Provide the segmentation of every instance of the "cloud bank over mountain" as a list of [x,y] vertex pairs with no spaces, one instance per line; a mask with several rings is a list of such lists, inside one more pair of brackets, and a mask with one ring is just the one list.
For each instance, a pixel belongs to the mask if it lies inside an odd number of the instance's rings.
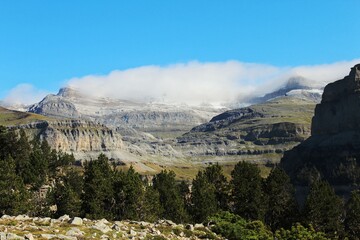
[[[67,81],[67,86],[71,87],[93,96],[106,97],[139,101],[151,101],[173,103],[185,103],[191,105],[196,105],[204,103],[210,103],[216,105],[237,100],[241,102],[252,96],[258,96],[272,91],[282,86],[288,78],[295,76],[301,76],[308,79],[308,86],[323,87],[328,83],[344,77],[353,65],[360,62],[360,58],[353,60],[312,66],[280,67],[265,64],[247,63],[236,61],[202,63],[195,61],[187,63],[164,66],[146,66],[123,70],[115,70],[106,75],[90,75],[82,77],[73,78]],[[25,84],[14,88],[4,100],[8,102],[32,103],[43,92]]]

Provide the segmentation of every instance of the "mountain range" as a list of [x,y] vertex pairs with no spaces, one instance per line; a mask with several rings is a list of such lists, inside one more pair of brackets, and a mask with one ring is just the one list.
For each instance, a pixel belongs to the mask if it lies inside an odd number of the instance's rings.
[[[239,160],[248,160],[263,164],[279,162],[283,153],[306,139],[310,136],[310,125],[316,103],[321,99],[322,89],[313,89],[305,84],[309,82],[300,77],[292,78],[281,88],[264,96],[251,99],[252,105],[238,109],[216,108],[210,105],[196,107],[184,105],[173,105],[161,103],[147,103],[116,99],[95,97],[84,94],[79,89],[61,88],[56,96],[52,94],[45,96],[43,100],[28,107],[25,113],[7,110],[13,115],[29,114],[34,121],[3,121],[3,124],[16,128],[26,129],[30,136],[37,136],[47,140],[53,148],[67,152],[73,153],[78,160],[85,160],[92,159],[97,153],[104,152],[115,161],[139,164],[140,172],[147,172],[156,171],[159,166],[174,165],[181,167],[196,164],[200,166],[212,162],[219,162],[232,165]],[[2,119],[7,119],[4,109],[0,114]]]

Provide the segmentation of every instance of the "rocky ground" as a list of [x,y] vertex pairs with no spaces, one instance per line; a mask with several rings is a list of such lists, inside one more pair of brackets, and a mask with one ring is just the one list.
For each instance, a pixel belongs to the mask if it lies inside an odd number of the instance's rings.
[[3,215],[0,220],[0,240],[15,239],[25,239],[29,240],[36,239],[58,239],[71,240],[94,239],[143,239],[147,240],[176,239],[224,239],[214,233],[207,227],[202,224],[197,224],[193,225],[189,224],[185,225],[180,224],[176,224],[168,220],[160,220],[155,223],[131,221],[107,221],[106,219],[96,220],[92,220],[76,217],[71,219],[67,214],[57,219],[45,218],[36,217],[32,218],[25,215],[13,216]]

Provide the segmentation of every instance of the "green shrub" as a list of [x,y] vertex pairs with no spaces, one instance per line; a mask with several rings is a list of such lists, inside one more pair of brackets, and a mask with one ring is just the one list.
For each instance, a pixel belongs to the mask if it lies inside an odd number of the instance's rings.
[[248,222],[239,216],[228,212],[222,212],[208,219],[210,223],[215,224],[211,228],[212,231],[223,236],[224,237],[230,240],[254,239],[263,240],[268,240],[273,239],[273,235],[271,231],[268,230],[264,224],[260,221],[252,221]]

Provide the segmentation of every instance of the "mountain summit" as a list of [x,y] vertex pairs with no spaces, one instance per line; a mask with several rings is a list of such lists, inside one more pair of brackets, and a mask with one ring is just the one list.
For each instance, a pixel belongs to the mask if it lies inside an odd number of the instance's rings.
[[280,88],[270,93],[268,93],[261,97],[256,97],[249,100],[250,103],[254,104],[258,103],[262,103],[278,97],[291,96],[297,98],[305,99],[308,100],[316,102],[320,102],[321,98],[322,90],[320,89],[315,89],[311,87],[309,83],[310,81],[307,79],[301,76],[295,76],[297,77],[292,77],[288,79],[284,85]]

